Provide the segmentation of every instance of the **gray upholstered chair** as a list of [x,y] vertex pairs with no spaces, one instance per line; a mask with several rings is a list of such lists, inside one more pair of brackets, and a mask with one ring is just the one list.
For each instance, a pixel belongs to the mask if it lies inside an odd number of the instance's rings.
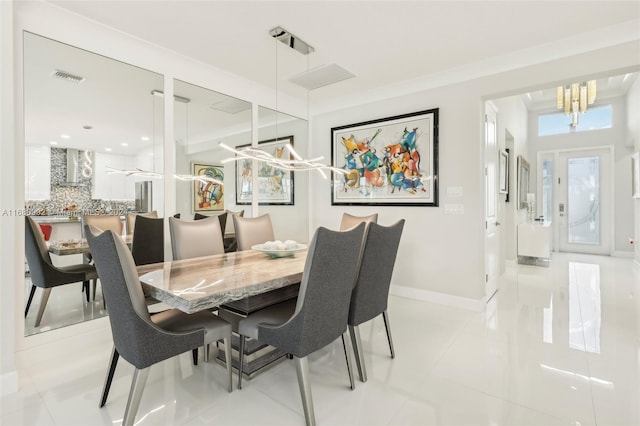
[[143,265],[162,262],[164,261],[164,220],[161,218],[156,218],[140,215],[136,215],[134,229],[131,242],[131,251],[136,265]]
[[237,240],[235,234],[235,228],[233,220],[233,216],[244,217],[244,209],[237,212],[226,210],[227,217],[231,216],[231,220],[227,220],[227,224],[225,229],[223,229],[223,233],[225,236],[225,252],[233,252],[237,251]]
[[145,213],[138,213],[128,212],[126,215],[126,235],[133,235],[136,223],[136,217],[140,216],[144,217],[153,218],[158,218],[157,210]]
[[348,320],[350,334],[356,359],[356,363],[361,381],[365,382],[367,380],[362,347],[360,340],[359,325],[376,317],[382,313],[383,317],[392,359],[395,356],[387,311],[388,294],[398,248],[405,220],[403,219],[391,226],[387,227],[373,223],[369,224],[364,246],[357,282],[352,294]]
[[378,215],[377,213],[372,214],[367,216],[355,216],[348,213],[344,213],[341,221],[340,230],[343,231],[351,228],[358,225],[358,224],[363,222],[366,223],[371,223],[369,222],[377,223]]
[[32,218],[27,216],[25,219],[25,252],[31,275],[32,286],[25,310],[25,317],[26,317],[37,287],[43,288],[40,306],[35,322],[36,328],[40,325],[52,288],[61,285],[79,282],[83,282],[83,286],[88,294],[89,288],[88,281],[97,279],[97,273],[95,267],[89,264],[79,264],[61,267],[57,267],[53,265],[43,234],[39,226]]
[[[119,215],[82,215],[82,224],[81,231],[84,238],[84,234],[85,226],[88,225],[94,226],[103,231],[111,230],[118,235],[122,235],[123,224]],[[94,281],[93,288],[93,300],[95,300],[96,296],[97,281]],[[87,262],[92,262],[92,254],[90,253],[84,255]],[[89,290],[87,285],[87,300],[89,300]]]
[[365,223],[350,230],[343,232],[332,231],[322,227],[317,230],[310,244],[297,301],[291,300],[274,305],[256,312],[239,321],[238,330],[241,336],[238,385],[241,389],[244,348],[246,338],[250,337],[283,350],[294,356],[305,416],[306,424],[315,424],[315,419],[308,375],[308,355],[326,346],[342,336],[352,390],[354,385],[345,338],[350,300],[357,272],[365,228]]
[[226,226],[228,213],[225,210],[225,212],[217,214],[212,215],[210,216],[197,213],[194,214],[194,220],[198,220],[207,219],[211,217],[217,217],[220,222],[220,227],[223,237],[224,237]]
[[171,243],[174,260],[184,259],[224,253],[223,237],[220,227],[220,222],[216,217],[212,217],[196,221],[187,221],[170,217],[169,222],[171,238]]
[[253,245],[260,244],[268,241],[272,241],[275,239],[271,220],[269,213],[255,218],[246,218],[234,215],[233,219],[237,243],[238,251],[250,250]]
[[[231,327],[228,323],[208,311],[188,315],[176,309],[167,310],[151,317],[147,309],[142,289],[131,253],[122,239],[111,231],[101,232],[92,226],[86,233],[90,248],[94,255],[95,263],[103,284],[103,290],[109,306],[109,316],[114,344],[100,403],[100,407],[104,406],[119,356],[121,356],[135,367],[134,374],[122,424],[126,426],[133,425],[150,367],[159,362],[208,344],[224,339],[225,348],[230,347]],[[231,364],[227,362],[228,390],[232,392],[232,375]]]

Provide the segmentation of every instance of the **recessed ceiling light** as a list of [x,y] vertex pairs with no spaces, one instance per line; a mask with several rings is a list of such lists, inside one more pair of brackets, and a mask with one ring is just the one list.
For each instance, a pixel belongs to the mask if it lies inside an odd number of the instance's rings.
[[93,126],[89,125],[85,125],[84,124],[83,129],[88,130],[94,129],[93,128]]
[[64,139],[69,139],[70,137],[70,135],[66,134],[61,134],[60,137]]
[[56,141],[50,141],[49,144],[52,145],[58,145],[58,142]]
[[147,136],[142,136],[141,139],[142,141],[146,141],[145,142],[150,140],[151,139]]
[[110,152],[113,150],[110,148],[105,148],[105,151]]
[[120,144],[121,146],[126,147],[128,146],[128,143],[124,142]]

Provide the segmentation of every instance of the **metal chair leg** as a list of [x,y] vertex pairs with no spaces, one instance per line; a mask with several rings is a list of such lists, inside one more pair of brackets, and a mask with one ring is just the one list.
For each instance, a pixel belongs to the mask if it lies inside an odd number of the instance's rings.
[[309,426],[315,426],[315,416],[309,379],[308,358],[306,357],[299,358],[295,357],[296,370],[305,417],[306,425]]
[[93,282],[93,295],[92,300],[95,301],[96,299],[97,280],[98,279],[94,279]]
[[195,366],[199,365],[198,364],[198,348],[196,348],[192,350],[193,364]]
[[223,338],[225,350],[225,360],[227,369],[228,381],[228,392],[231,393],[233,389],[232,386],[232,357],[231,338],[229,337]]
[[346,363],[350,382],[350,387],[353,391],[355,388],[355,382],[353,377],[353,373],[350,358],[350,353],[347,348],[347,345],[348,339],[345,339],[346,332],[342,334],[342,340]]
[[34,296],[36,290],[36,286],[34,285],[33,284],[30,290],[30,293],[25,310],[25,318],[27,317],[28,311],[32,302],[32,300]]
[[204,347],[204,362],[208,362],[209,360],[210,344],[206,344]]
[[119,357],[119,354],[114,346],[112,350],[112,353],[106,376],[102,394],[99,406],[101,409],[106,403],[107,399],[110,388],[116,368]]
[[[244,353],[246,340],[246,336],[240,335],[240,340],[238,360],[238,389],[242,389],[242,377],[243,371]],[[224,352],[227,357],[228,352]],[[227,350],[226,347],[226,342],[225,345],[225,351]]]
[[357,367],[359,376],[360,379],[363,383],[367,381],[367,377],[362,347],[359,329],[359,326],[353,326],[349,325],[349,334],[350,334]]
[[387,335],[389,345],[392,359],[395,358],[395,354],[394,349],[391,333],[389,320],[387,310],[383,311],[383,317]]
[[35,327],[39,326],[41,322],[43,314],[51,292],[51,288],[45,288],[42,290],[44,290],[42,295],[41,302],[35,323]]
[[136,369],[134,373],[130,391],[124,415],[122,426],[131,426],[134,424],[135,418],[140,402],[148,375],[150,371],[150,367],[143,369]]

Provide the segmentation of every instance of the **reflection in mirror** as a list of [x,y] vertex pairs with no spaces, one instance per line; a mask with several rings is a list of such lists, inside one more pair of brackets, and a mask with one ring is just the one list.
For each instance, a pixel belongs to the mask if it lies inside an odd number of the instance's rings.
[[[308,222],[308,176],[310,172],[300,171],[293,173],[292,186],[287,186],[285,178],[278,178],[278,173],[259,172],[258,186],[268,186],[264,188],[260,188],[261,198],[259,209],[259,214],[269,213],[273,224],[275,237],[280,240],[293,240],[304,243],[308,242],[309,237]],[[307,121],[293,116],[260,106],[258,110],[258,147],[264,146],[272,150],[281,150],[286,143],[293,141],[293,146],[296,152],[303,158],[308,158],[308,134]],[[282,199],[291,200],[292,205],[283,205]],[[294,192],[291,196],[281,195],[290,189]],[[286,148],[281,155],[287,155]],[[266,178],[260,179],[261,173]],[[269,194],[267,198],[264,194]]]
[[[43,232],[50,245],[67,249],[49,255],[53,264],[58,267],[84,263],[83,254],[69,254],[81,237],[81,214],[119,214],[124,221],[124,213],[133,210],[157,210],[162,217],[163,195],[163,181],[155,179],[148,187],[150,192],[141,194],[150,204],[136,206],[136,183],[150,178],[120,174],[107,174],[107,166],[121,170],[142,169],[162,174],[163,118],[163,100],[150,92],[163,89],[163,76],[155,73],[30,33],[24,32],[25,206]],[[41,296],[46,292],[38,286],[25,318],[25,336],[85,321],[106,315],[100,285],[88,298],[82,282],[52,287],[48,300]],[[26,306],[32,287],[29,265],[26,265],[24,300]],[[45,308],[39,326],[34,325],[43,304]]]
[[[245,215],[250,216],[250,206],[237,206],[235,200],[235,162],[223,164],[222,160],[230,157],[230,153],[219,146],[220,141],[232,147],[251,143],[251,103],[178,80],[174,80],[174,118],[176,171],[176,175],[204,176],[223,181],[224,186],[215,182],[189,181],[176,179],[176,211],[181,218],[193,219],[195,214],[208,215],[218,215],[226,210],[236,212],[245,209]],[[229,235],[233,234],[233,220],[227,220],[225,234]]]

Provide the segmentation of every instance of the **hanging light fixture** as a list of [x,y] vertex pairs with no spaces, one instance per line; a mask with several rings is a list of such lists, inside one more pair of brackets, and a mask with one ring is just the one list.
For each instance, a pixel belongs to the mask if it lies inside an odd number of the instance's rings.
[[596,98],[596,80],[588,80],[590,81],[579,83],[574,83],[564,86],[558,86],[556,93],[556,105],[557,109],[564,110],[565,115],[572,114],[571,127],[575,127],[579,125],[578,118],[578,113],[586,113],[588,105],[593,105]]

